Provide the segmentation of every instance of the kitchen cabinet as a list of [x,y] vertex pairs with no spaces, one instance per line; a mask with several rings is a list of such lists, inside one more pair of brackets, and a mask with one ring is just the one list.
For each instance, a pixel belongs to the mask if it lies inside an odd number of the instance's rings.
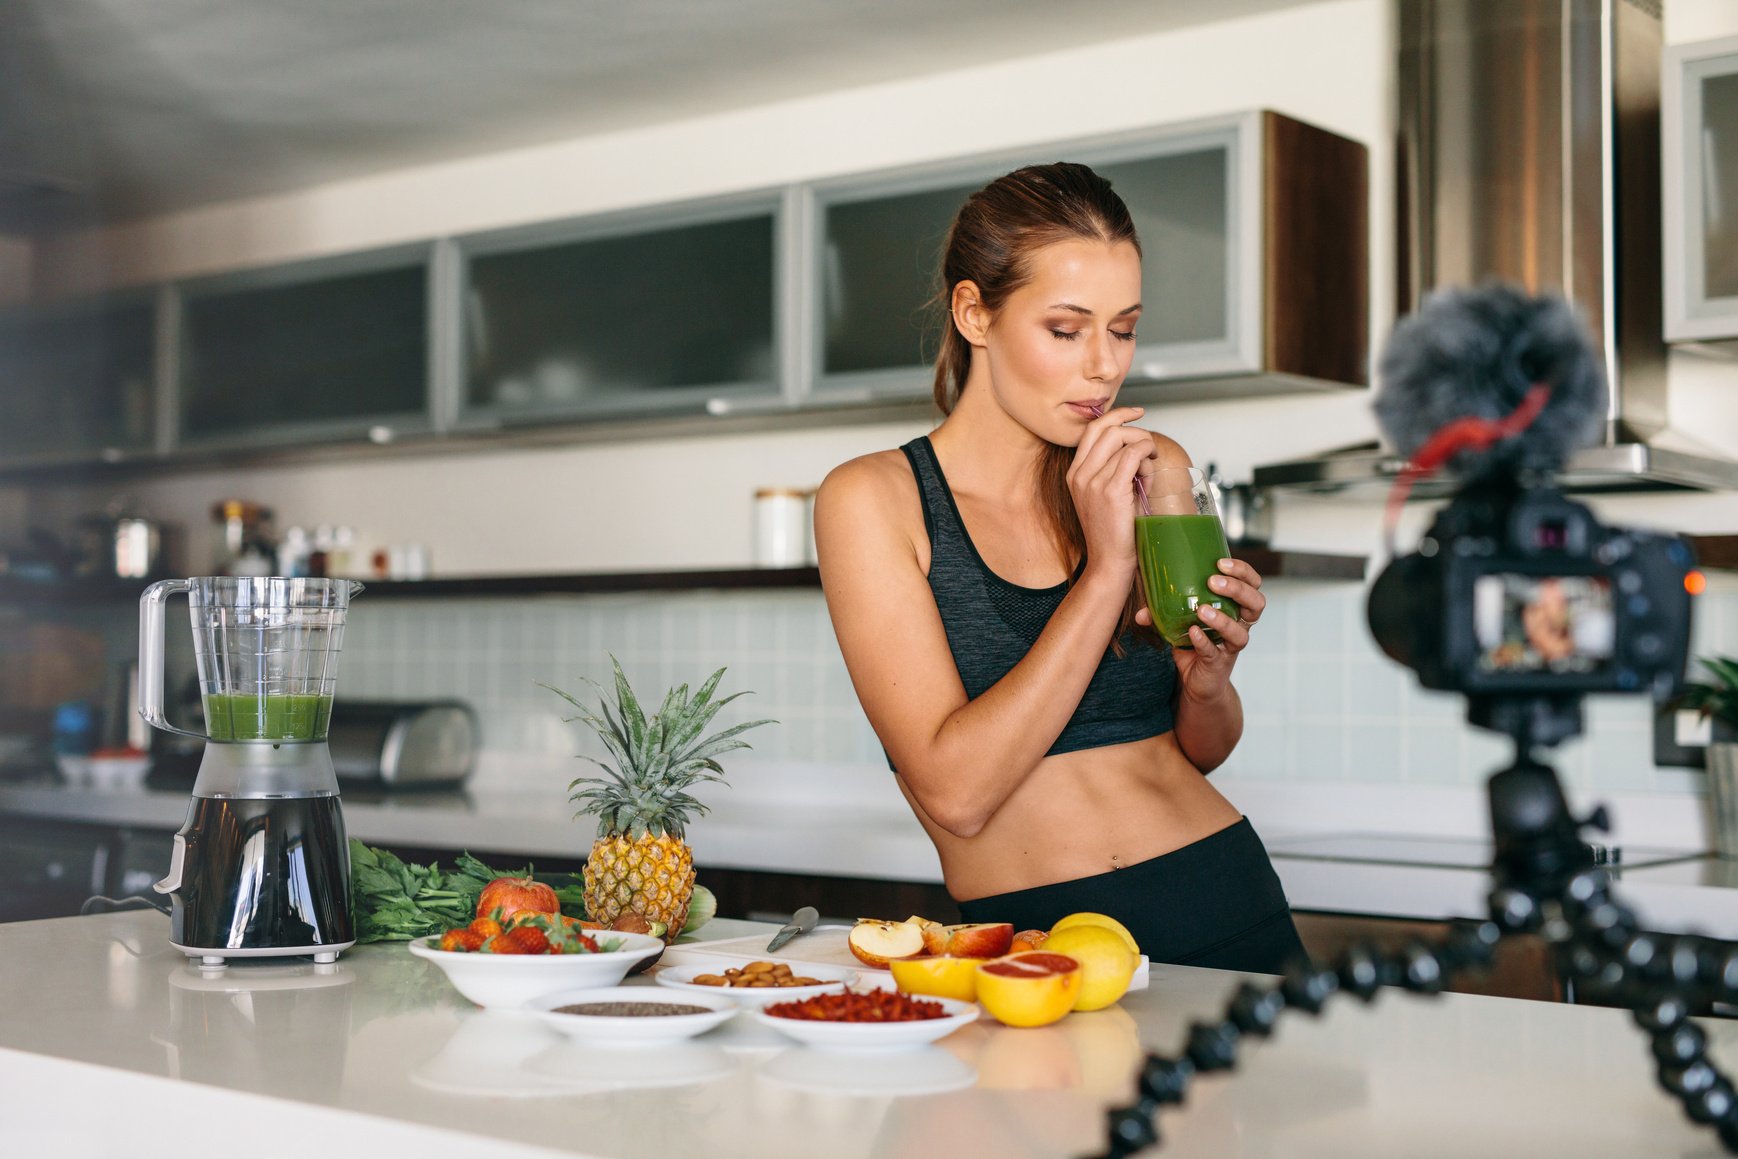
[[820,184],[811,190],[816,237],[809,278],[815,296],[810,345],[814,401],[839,402],[927,398],[933,386],[932,361],[940,342],[936,270],[951,220],[968,194],[1015,166],[1062,157],[1086,163],[1110,180],[1129,207],[1143,248],[1143,315],[1128,385],[1149,399],[1219,397],[1364,385],[1367,380],[1367,172],[1364,146],[1272,112],[1254,112],[1159,130],[1077,141],[935,166]]
[[0,463],[15,465],[132,457],[152,452],[157,438],[157,355],[155,302],[149,291],[107,298],[14,309],[0,316]]
[[1664,52],[1662,86],[1662,132],[1664,185],[1665,329],[1667,341],[1715,342],[1730,350],[1738,348],[1738,36],[1725,39],[1671,47]]
[[458,426],[470,427],[703,411],[711,400],[779,402],[780,386],[776,355],[780,198],[771,195],[692,208],[613,216],[460,240],[463,311],[460,341],[464,368]]
[[179,337],[175,374],[175,445],[190,448],[320,443],[425,430],[430,426],[430,315],[432,246],[418,246],[221,276],[178,286],[173,312]]

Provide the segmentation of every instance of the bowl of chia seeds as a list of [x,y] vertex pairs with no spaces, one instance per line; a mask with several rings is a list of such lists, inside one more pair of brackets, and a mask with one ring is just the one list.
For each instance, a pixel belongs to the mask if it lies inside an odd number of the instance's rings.
[[701,994],[671,994],[668,990],[644,985],[568,990],[545,995],[527,1002],[523,1008],[557,1031],[572,1038],[595,1045],[630,1046],[654,1046],[675,1042],[705,1033],[731,1018],[740,1007],[726,996]]

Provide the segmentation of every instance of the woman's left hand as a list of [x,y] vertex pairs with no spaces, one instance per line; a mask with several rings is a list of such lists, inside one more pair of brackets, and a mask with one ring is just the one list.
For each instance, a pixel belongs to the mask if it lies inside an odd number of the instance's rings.
[[[1189,628],[1190,648],[1174,648],[1179,680],[1184,694],[1195,700],[1212,700],[1228,687],[1237,655],[1248,646],[1251,627],[1261,618],[1266,601],[1260,590],[1262,579],[1252,566],[1243,561],[1227,558],[1217,561],[1220,573],[1209,580],[1209,587],[1217,594],[1231,599],[1241,611],[1238,617],[1229,616],[1209,607],[1202,607],[1198,614],[1202,625]],[[1143,608],[1137,612],[1137,623],[1150,624],[1150,614]],[[1203,626],[1219,634],[1220,641],[1217,645],[1206,635]]]

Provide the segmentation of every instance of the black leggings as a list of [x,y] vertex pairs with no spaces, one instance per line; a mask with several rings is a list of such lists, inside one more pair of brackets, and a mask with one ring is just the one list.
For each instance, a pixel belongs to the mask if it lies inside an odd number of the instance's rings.
[[1071,912],[1098,912],[1115,918],[1126,926],[1152,962],[1277,974],[1304,952],[1279,879],[1257,834],[1246,818],[1214,834],[1160,857],[1094,876],[959,903],[965,922],[1012,922],[1017,930],[1046,929]]

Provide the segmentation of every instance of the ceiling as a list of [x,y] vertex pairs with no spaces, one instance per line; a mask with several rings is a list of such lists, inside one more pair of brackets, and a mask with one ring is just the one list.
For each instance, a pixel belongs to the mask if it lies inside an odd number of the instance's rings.
[[1290,7],[1296,0],[648,0],[6,0],[0,3],[0,230],[23,232],[146,215],[249,195],[293,189],[384,170],[869,84]]

